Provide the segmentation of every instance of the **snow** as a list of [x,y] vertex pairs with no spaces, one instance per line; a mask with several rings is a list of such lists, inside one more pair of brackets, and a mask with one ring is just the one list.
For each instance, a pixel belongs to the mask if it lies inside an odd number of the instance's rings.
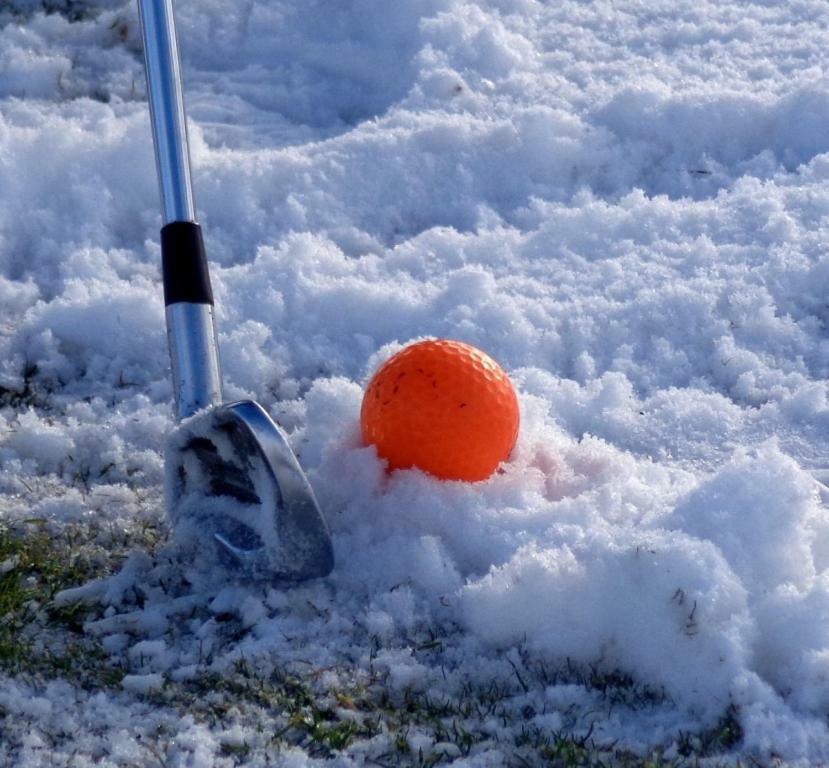
[[[829,249],[829,92],[825,73],[829,20],[824,3],[648,2],[541,3],[534,0],[416,0],[407,3],[178,0],[196,195],[212,267],[227,396],[256,398],[286,430],[333,529],[337,566],[330,578],[296,586],[237,583],[163,541],[155,553],[133,552],[117,575],[59,596],[107,609],[84,628],[127,673],[121,691],[89,691],[78,685],[0,677],[0,763],[127,765],[151,759],[139,736],[161,725],[173,732],[169,765],[232,765],[221,744],[257,746],[256,728],[241,721],[225,731],[151,700],[164,686],[210,672],[228,675],[240,660],[265,673],[282,665],[309,664],[332,691],[346,677],[382,673],[393,696],[421,690],[439,701],[534,668],[620,671],[651,694],[648,706],[607,705],[566,675],[513,692],[514,707],[535,706],[534,724],[551,733],[569,727],[572,712],[592,713],[593,739],[643,753],[714,725],[732,706],[744,734],[729,758],[813,765],[829,760],[829,507],[809,470],[829,464]],[[141,522],[165,530],[163,488],[165,435],[174,427],[158,266],[160,222],[135,6],[116,0],[50,2],[10,0],[0,10],[0,520],[42,519],[54,528],[88,518],[107,523],[113,538]],[[489,481],[472,485],[438,481],[414,470],[388,474],[372,448],[361,445],[358,422],[362,388],[377,367],[404,344],[432,335],[476,343],[504,365],[518,388],[523,424],[512,460]],[[463,765],[501,765],[506,758],[494,742],[470,758],[414,729],[409,748]],[[306,751],[285,747],[281,765],[314,764]],[[343,759],[363,765],[374,746],[357,742]]]
[[163,677],[159,674],[147,674],[145,675],[127,675],[123,678],[122,683],[124,690],[134,694],[142,695],[146,695],[155,690],[158,690],[163,684]]

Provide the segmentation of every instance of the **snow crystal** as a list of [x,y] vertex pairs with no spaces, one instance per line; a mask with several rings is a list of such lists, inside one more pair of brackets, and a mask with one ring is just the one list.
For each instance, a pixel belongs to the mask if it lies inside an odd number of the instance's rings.
[[146,695],[153,691],[161,688],[164,682],[162,674],[146,674],[144,675],[126,675],[122,681],[122,686],[125,691],[139,695]]

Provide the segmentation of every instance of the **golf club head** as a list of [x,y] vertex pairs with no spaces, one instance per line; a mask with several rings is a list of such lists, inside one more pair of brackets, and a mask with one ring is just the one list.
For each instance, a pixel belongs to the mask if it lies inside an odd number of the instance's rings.
[[171,517],[176,527],[188,524],[193,535],[207,539],[215,546],[224,565],[244,578],[297,581],[325,576],[332,570],[334,562],[330,532],[308,481],[283,432],[257,403],[249,400],[211,407],[182,422],[169,441],[166,465],[168,501]]

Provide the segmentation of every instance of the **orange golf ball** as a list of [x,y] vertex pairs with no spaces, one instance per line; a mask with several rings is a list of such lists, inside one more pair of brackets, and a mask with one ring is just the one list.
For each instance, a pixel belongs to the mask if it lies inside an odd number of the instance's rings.
[[361,407],[361,429],[364,442],[375,446],[380,457],[386,460],[390,469],[417,467],[441,479],[475,481],[486,479],[509,457],[517,439],[519,424],[519,409],[516,393],[506,373],[488,354],[466,343],[450,340],[428,340],[409,345],[394,355],[380,367],[367,386]]

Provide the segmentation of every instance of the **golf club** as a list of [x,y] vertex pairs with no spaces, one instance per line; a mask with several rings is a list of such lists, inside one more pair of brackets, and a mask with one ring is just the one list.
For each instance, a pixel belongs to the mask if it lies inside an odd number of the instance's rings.
[[328,575],[333,567],[333,550],[329,530],[309,483],[284,434],[258,403],[247,401],[223,404],[222,386],[213,299],[201,229],[195,218],[181,74],[172,0],[139,0],[150,111],[162,205],[161,251],[166,317],[178,426],[170,440],[165,462],[170,516],[175,526],[186,526],[207,545],[216,547],[223,562],[244,579],[300,580]]

